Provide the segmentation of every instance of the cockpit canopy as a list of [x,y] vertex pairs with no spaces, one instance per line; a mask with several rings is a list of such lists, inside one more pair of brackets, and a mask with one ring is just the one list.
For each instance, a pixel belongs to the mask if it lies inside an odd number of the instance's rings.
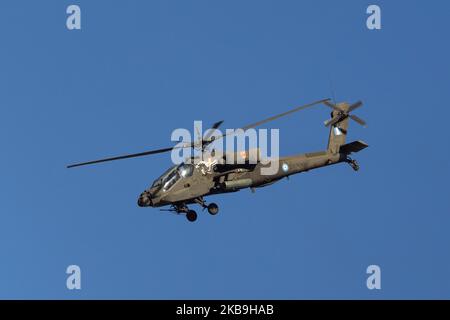
[[155,191],[159,191],[162,188],[163,191],[167,191],[178,181],[183,178],[191,177],[194,171],[194,165],[190,164],[181,163],[180,165],[171,167],[159,178],[154,182],[151,188]]

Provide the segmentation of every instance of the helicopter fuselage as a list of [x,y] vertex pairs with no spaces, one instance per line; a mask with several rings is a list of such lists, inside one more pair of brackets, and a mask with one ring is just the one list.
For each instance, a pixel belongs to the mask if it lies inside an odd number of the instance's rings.
[[[286,177],[313,169],[327,166],[347,161],[348,155],[339,153],[334,154],[326,151],[320,151],[320,152],[308,153],[280,158],[278,160],[278,169],[275,174],[267,175],[261,173],[263,168],[271,167],[272,163],[268,162],[259,162],[255,164],[216,165],[211,172],[205,172],[201,167],[190,164],[181,164],[180,166],[174,167],[159,179],[148,189],[141,194],[138,200],[138,205],[144,207],[159,207],[176,204],[185,204],[196,203],[200,198],[215,194],[234,192],[247,188],[260,188],[274,183]],[[186,170],[193,170],[186,175]],[[191,168],[186,169],[187,165]]]

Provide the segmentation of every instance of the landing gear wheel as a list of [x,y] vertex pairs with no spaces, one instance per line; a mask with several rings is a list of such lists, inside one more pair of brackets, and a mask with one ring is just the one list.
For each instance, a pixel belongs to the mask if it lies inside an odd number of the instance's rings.
[[213,203],[209,204],[207,208],[209,213],[212,215],[216,215],[219,211],[219,208],[217,204]]
[[354,171],[358,171],[360,168],[360,167],[356,160],[352,160],[351,165]]
[[347,159],[347,163],[351,166],[354,171],[358,171],[360,168],[360,167],[357,161],[348,157]]
[[193,222],[197,220],[197,213],[195,211],[191,210],[190,210],[186,213],[186,217],[188,221]]

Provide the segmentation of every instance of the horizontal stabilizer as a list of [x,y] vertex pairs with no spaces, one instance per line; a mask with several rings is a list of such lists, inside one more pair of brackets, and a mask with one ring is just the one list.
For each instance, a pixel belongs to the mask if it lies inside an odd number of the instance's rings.
[[340,146],[340,153],[347,154],[349,154],[353,152],[358,152],[368,147],[368,144],[360,140],[358,141],[354,141],[350,143]]

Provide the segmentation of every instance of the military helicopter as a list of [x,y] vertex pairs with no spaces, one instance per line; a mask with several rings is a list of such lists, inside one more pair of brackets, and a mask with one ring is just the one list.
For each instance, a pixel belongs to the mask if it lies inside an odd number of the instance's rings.
[[[367,122],[350,113],[363,105],[361,101],[351,104],[345,102],[336,104],[329,99],[323,99],[288,111],[249,125],[242,128],[244,131],[310,107],[322,104],[332,109],[331,118],[324,122],[325,126],[330,128],[327,149],[322,151],[277,158],[277,171],[271,175],[261,174],[261,170],[270,166],[274,160],[264,161],[258,154],[255,161],[250,161],[251,155],[250,150],[238,152],[231,154],[217,152],[213,150],[208,153],[208,159],[204,159],[203,155],[210,145],[218,139],[225,138],[226,134],[215,138],[211,133],[222,125],[223,121],[216,122],[201,140],[171,147],[74,164],[66,167],[70,168],[110,161],[144,156],[168,152],[182,148],[192,148],[200,151],[200,155],[186,160],[199,160],[197,161],[187,161],[171,167],[154,181],[152,185],[139,196],[137,203],[139,207],[158,207],[171,206],[163,210],[185,215],[188,221],[192,222],[197,220],[197,213],[187,205],[198,204],[212,215],[216,215],[219,211],[218,205],[214,203],[207,204],[205,197],[217,194],[236,192],[246,188],[256,189],[270,185],[286,177],[318,168],[346,162],[356,171],[360,170],[357,161],[351,158],[349,154],[358,152],[369,146],[361,140],[345,143],[350,119],[365,127]],[[225,161],[231,157],[241,161]]]

